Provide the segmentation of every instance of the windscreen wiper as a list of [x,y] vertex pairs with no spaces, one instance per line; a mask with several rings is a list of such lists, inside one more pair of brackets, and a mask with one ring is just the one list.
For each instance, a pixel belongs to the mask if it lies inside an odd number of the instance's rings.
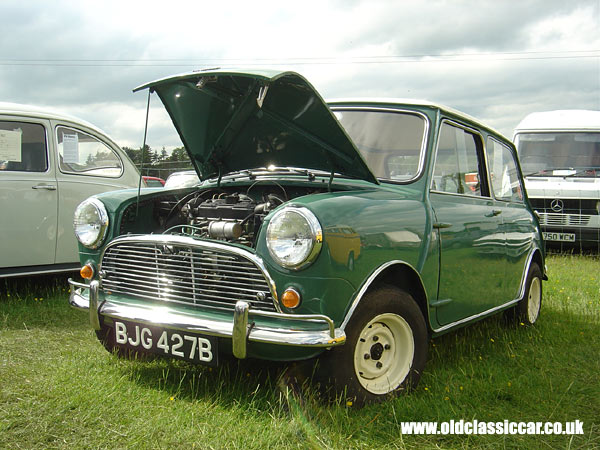
[[570,177],[574,177],[584,175],[596,176],[600,175],[600,167],[587,167],[583,168],[577,168],[575,173],[571,174],[565,176],[565,178]]
[[532,176],[538,176],[545,175],[550,176],[552,175],[546,172],[550,172],[546,169],[544,169],[538,171],[522,175],[526,178]]
[[[310,181],[314,181],[317,175],[325,174],[329,175],[329,172],[319,171],[321,170],[312,170],[300,168],[286,167],[259,167],[261,168],[245,169],[237,171],[228,172],[220,177],[222,179],[227,179],[245,176],[252,180],[256,179],[256,177],[262,175],[262,176],[274,174],[280,174],[287,173],[298,174],[306,176]],[[213,180],[218,177],[213,177],[208,180]]]
[[570,176],[568,175],[560,174],[555,174],[552,172],[559,171],[576,170],[570,167],[553,167],[555,168],[551,168],[541,169],[541,170],[526,174],[524,174],[524,177],[539,176]]

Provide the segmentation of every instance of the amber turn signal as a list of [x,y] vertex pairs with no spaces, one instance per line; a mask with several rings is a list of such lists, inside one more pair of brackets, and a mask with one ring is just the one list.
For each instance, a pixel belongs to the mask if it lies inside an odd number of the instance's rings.
[[81,277],[85,279],[90,280],[92,279],[95,273],[94,267],[90,264],[86,264],[80,269],[80,273]]
[[301,298],[300,294],[296,290],[292,288],[286,289],[281,298],[281,302],[284,307],[291,309],[295,308],[300,305]]

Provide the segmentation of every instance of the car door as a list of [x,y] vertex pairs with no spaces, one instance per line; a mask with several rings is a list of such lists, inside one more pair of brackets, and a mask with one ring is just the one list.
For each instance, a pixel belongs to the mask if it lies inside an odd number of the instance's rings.
[[57,179],[60,196],[58,203],[58,234],[56,256],[56,263],[78,262],[78,251],[76,238],[73,229],[73,215],[76,208],[82,201],[91,196],[102,192],[131,187],[137,187],[139,180],[139,173],[132,164],[111,141],[93,130],[74,124],[57,123],[53,122],[54,136],[56,140],[57,156]]
[[440,265],[438,299],[435,303],[437,320],[440,325],[446,325],[488,310],[503,300],[503,281],[505,274],[505,237],[502,228],[501,212],[490,195],[485,166],[482,136],[477,132],[457,123],[446,120],[440,126],[434,170],[429,196],[435,219],[434,228],[438,230],[440,246]]
[[492,137],[488,137],[486,148],[492,191],[498,208],[502,210],[502,225],[506,238],[506,269],[504,281],[504,289],[506,301],[518,298],[525,268],[526,261],[533,244],[535,224],[533,216],[527,208],[524,201],[524,189],[520,178],[515,154],[509,146]]
[[56,247],[58,191],[53,161],[49,150],[48,135],[49,122],[41,119],[12,116],[0,116],[0,268],[14,268],[28,266],[40,266],[54,264]]

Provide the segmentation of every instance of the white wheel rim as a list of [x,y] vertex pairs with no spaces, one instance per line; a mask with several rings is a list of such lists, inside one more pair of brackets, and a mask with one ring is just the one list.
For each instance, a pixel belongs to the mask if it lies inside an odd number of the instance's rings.
[[532,279],[529,291],[527,306],[528,319],[530,323],[534,323],[537,319],[539,314],[541,303],[541,283],[540,278],[536,277]]
[[354,354],[354,365],[356,376],[363,388],[374,394],[384,394],[394,391],[404,381],[410,370],[414,356],[414,340],[412,330],[408,323],[400,316],[390,313],[385,313],[375,317],[362,329],[356,343]]

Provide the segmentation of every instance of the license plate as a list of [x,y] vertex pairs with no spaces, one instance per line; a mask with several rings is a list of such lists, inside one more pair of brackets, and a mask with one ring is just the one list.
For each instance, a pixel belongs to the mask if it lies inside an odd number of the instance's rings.
[[152,353],[167,357],[171,357],[211,366],[216,366],[218,362],[218,342],[215,337],[199,335],[156,327],[114,320],[114,337],[117,345],[138,351]]
[[568,233],[548,232],[543,232],[544,241],[545,240],[550,241],[571,242],[575,242],[576,238],[575,234],[573,233]]

